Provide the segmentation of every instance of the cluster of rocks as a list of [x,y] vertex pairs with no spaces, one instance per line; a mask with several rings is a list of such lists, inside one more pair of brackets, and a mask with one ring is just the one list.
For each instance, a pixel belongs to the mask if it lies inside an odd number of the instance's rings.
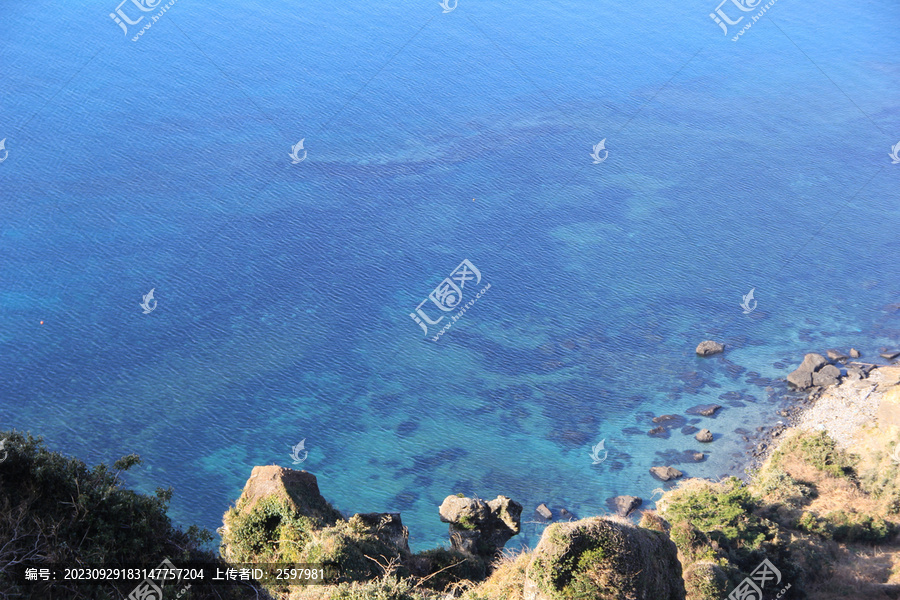
[[[680,415],[661,415],[652,419],[658,426],[649,432],[650,437],[668,437],[669,429],[681,427],[681,432],[686,435],[693,434],[697,441],[703,443],[709,443],[713,441],[714,437],[711,431],[705,428],[699,429],[691,425],[685,425],[685,418]],[[651,467],[649,470],[651,475],[664,482],[674,480],[682,477],[685,473],[669,465]],[[705,404],[692,407],[687,410],[687,414],[708,417],[714,417],[723,406],[716,404]],[[704,452],[686,451],[689,459],[695,462],[703,461],[705,457]]]
[[[850,358],[860,358],[861,354],[856,349],[851,348],[848,356],[837,350],[831,348],[826,352],[827,358],[817,353],[806,354],[801,365],[787,376],[787,380],[796,390],[814,392],[818,388],[825,388],[836,385],[843,380],[858,381],[867,378],[870,372],[877,365],[849,361]],[[900,353],[883,349],[879,356],[887,360],[893,360],[898,357]]]

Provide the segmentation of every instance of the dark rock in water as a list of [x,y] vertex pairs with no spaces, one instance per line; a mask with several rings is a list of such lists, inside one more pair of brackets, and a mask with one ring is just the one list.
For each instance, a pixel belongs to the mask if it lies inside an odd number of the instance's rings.
[[561,507],[559,510],[559,518],[565,520],[570,521],[575,519],[575,515],[566,509]]
[[656,423],[668,428],[674,428],[681,427],[685,422],[685,418],[680,415],[675,415],[668,414],[652,418],[653,423]]
[[860,352],[854,348],[851,348],[849,352],[849,356],[852,358],[860,358],[861,356]]
[[714,341],[708,340],[700,343],[695,350],[699,356],[708,356],[720,353],[724,351],[724,345]]
[[403,526],[400,513],[359,513],[350,517],[349,521],[356,531],[365,529],[371,534],[393,545],[399,549],[409,552],[408,539],[408,528]]
[[746,404],[742,402],[738,401],[729,401],[727,404],[732,407],[739,408],[746,407]]
[[772,366],[778,369],[785,369],[786,367],[786,365],[780,362],[775,362]]
[[732,379],[736,379],[737,378],[746,371],[746,368],[742,366],[732,363],[726,364],[726,370]]
[[662,481],[667,481],[679,478],[683,476],[682,472],[670,466],[659,466],[650,468],[650,473]]
[[399,424],[397,430],[398,435],[402,437],[406,437],[408,436],[419,428],[419,423],[415,421],[406,421]]
[[418,492],[410,490],[406,490],[397,494],[391,501],[392,505],[402,510],[412,509],[419,496]]
[[805,355],[803,362],[798,368],[787,376],[787,381],[792,385],[799,390],[803,390],[807,389],[813,385],[813,374],[820,368],[827,364],[826,359],[819,354],[813,353]]
[[607,499],[607,505],[610,506],[615,513],[622,517],[627,517],[635,510],[641,506],[643,501],[640,497],[625,495]]
[[740,400],[742,396],[741,392],[734,391],[730,391],[719,395],[718,398],[724,400]]
[[887,360],[893,360],[899,356],[900,356],[900,352],[890,351],[886,352],[881,352],[880,355],[883,358]]
[[670,437],[670,432],[666,427],[662,426],[658,426],[650,430],[647,434],[651,437],[656,437],[666,439]]
[[833,349],[829,349],[826,353],[829,359],[834,362],[845,362],[848,358],[847,356],[837,350]]
[[642,435],[646,432],[636,427],[627,427],[622,430],[623,433],[629,435]]
[[741,427],[733,429],[734,433],[741,435],[746,435],[750,433],[747,429],[741,428],[739,428]]
[[502,495],[488,502],[477,498],[469,498],[452,495],[446,497],[439,509],[441,522],[449,523],[451,545],[452,549],[470,554],[493,558],[504,546],[509,539],[520,532],[520,520],[523,507],[519,504]]
[[833,365],[825,365],[818,370],[813,376],[812,384],[816,386],[825,387],[837,384],[840,377],[840,370]]
[[686,435],[690,435],[700,430],[696,427],[691,425],[689,425],[682,428],[681,429],[681,433]]
[[694,453],[693,454],[693,458],[695,462],[699,462],[704,460],[705,456],[705,454],[701,452],[696,452]]
[[543,503],[538,505],[535,511],[541,518],[548,520],[552,519],[553,515],[551,510]]
[[713,436],[709,429],[703,429],[695,435],[695,439],[699,442],[708,443],[713,441]]
[[697,414],[703,416],[711,417],[715,415],[717,411],[723,407],[716,404],[705,404],[703,405],[698,405],[687,409],[686,414]]

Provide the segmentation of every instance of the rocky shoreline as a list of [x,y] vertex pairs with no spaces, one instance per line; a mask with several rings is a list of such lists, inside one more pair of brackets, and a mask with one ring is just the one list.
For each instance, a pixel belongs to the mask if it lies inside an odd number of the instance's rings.
[[[759,468],[774,450],[781,435],[788,429],[797,428],[806,431],[826,431],[839,445],[846,447],[850,445],[862,426],[874,421],[883,396],[883,389],[900,382],[900,367],[887,364],[879,364],[849,360],[849,357],[860,358],[862,354],[852,347],[848,356],[832,348],[826,352],[828,358],[816,353],[807,354],[798,368],[787,376],[787,381],[793,390],[806,394],[798,397],[794,403],[779,410],[777,414],[785,418],[785,422],[771,427],[761,428],[761,439],[752,451],[747,470],[751,471]],[[887,361],[897,358],[900,354],[881,348],[880,357]]]

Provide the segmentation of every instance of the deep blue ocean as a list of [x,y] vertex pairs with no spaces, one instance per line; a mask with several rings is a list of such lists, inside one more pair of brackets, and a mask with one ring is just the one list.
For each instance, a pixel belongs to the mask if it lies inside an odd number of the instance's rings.
[[[126,475],[128,485],[145,492],[173,486],[172,519],[215,529],[256,465],[275,464],[312,471],[324,496],[343,512],[400,511],[415,550],[448,543],[436,508],[448,494],[506,495],[525,505],[525,522],[540,502],[586,517],[606,510],[608,497],[637,494],[650,506],[657,482],[647,468],[668,463],[695,477],[743,472],[747,445],[738,434],[777,422],[787,374],[806,352],[856,346],[870,359],[900,339],[900,167],[888,155],[900,139],[900,5],[893,0],[778,0],[734,42],[733,38],[767,3],[729,1],[718,8],[733,21],[726,35],[712,19],[717,0],[684,3],[462,0],[446,13],[437,0],[344,2],[176,1],[164,12],[157,0],[0,4],[0,221],[0,428],[32,431],[51,448],[95,463],[138,452],[145,463]],[[652,417],[712,401],[726,406],[715,419],[701,419],[718,438],[704,447],[676,429],[668,439],[648,437]],[[428,295],[439,288],[446,309],[460,298],[444,280],[466,259],[481,276],[465,282],[457,309],[443,312]],[[693,350],[705,338],[727,343],[725,355],[700,360]],[[435,342],[432,337],[487,284],[491,287]],[[542,526],[528,522],[514,543],[535,544]],[[428,336],[411,316],[422,301],[429,319]],[[608,456],[594,466],[590,449],[603,439]],[[682,451],[707,450],[702,463],[683,462]],[[294,465],[290,450],[303,439],[305,461]],[[752,288],[754,309],[746,314],[740,303]],[[152,288],[154,311],[139,306]]]

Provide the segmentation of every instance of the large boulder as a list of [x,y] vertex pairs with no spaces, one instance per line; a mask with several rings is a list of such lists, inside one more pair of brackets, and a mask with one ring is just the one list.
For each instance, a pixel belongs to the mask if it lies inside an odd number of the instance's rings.
[[787,381],[792,385],[799,390],[804,390],[814,385],[813,380],[815,372],[827,364],[827,360],[822,355],[814,353],[805,354],[804,360],[798,368],[787,376]]
[[574,598],[597,600],[685,600],[685,588],[675,546],[665,533],[637,527],[626,520],[616,517],[596,517],[573,522],[550,525],[544,532],[527,568],[524,589],[524,600],[568,600]]
[[502,495],[488,502],[477,498],[469,498],[452,495],[445,498],[439,509],[441,521],[449,523],[451,545],[452,549],[469,554],[492,558],[501,550],[509,539],[520,532],[520,524],[522,505]]
[[697,355],[702,356],[708,356],[720,353],[724,351],[724,345],[711,340],[707,340],[700,343],[695,350]]
[[642,498],[628,495],[624,495],[607,499],[606,503],[619,517],[628,517],[631,513],[642,505]]
[[815,386],[825,387],[837,384],[839,381],[841,373],[837,367],[833,365],[825,365],[813,374],[812,384]]
[[695,438],[698,442],[705,443],[709,443],[713,441],[713,435],[710,430],[704,428],[699,431],[695,436]]

